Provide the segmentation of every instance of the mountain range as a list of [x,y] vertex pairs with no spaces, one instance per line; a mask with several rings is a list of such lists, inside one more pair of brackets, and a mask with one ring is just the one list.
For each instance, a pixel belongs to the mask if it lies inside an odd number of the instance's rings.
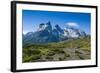
[[80,38],[81,37],[85,37],[87,34],[85,32],[78,29],[74,27],[67,27],[64,29],[62,29],[57,23],[53,29],[52,25],[50,21],[46,23],[43,23],[39,24],[37,31],[33,32],[29,32],[25,34],[23,34],[23,43],[26,44],[41,44],[45,43],[58,42],[70,39]]

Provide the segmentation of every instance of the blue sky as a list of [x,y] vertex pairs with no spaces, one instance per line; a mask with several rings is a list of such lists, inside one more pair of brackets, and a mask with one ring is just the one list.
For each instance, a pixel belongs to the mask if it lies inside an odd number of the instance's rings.
[[90,30],[91,20],[91,14],[89,13],[84,13],[70,12],[59,12],[47,11],[43,11],[29,10],[23,10],[22,13],[23,20],[22,18],[23,22],[23,33],[26,33],[32,31],[33,32],[37,30],[40,23],[48,23],[46,22],[50,21],[53,27],[57,24],[62,28],[64,28],[68,26],[69,25],[82,30],[86,32],[88,34],[90,34]]

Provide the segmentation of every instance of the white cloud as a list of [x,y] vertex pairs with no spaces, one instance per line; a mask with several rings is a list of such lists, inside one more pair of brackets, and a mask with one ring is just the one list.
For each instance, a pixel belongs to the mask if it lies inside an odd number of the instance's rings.
[[66,23],[67,26],[72,27],[78,27],[79,25],[77,23],[73,22],[70,22]]

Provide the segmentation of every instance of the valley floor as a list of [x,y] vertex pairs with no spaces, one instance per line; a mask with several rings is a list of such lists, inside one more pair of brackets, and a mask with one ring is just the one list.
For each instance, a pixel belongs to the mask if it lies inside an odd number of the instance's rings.
[[65,48],[61,50],[56,50],[58,49],[54,50],[48,50],[44,49],[40,50],[40,49],[36,51],[37,50],[33,50],[33,55],[28,56],[23,58],[24,59],[23,62],[38,62],[51,61],[61,61],[74,60],[83,60],[90,59],[91,58],[91,54],[90,51],[80,49],[76,48],[78,49],[72,48]]

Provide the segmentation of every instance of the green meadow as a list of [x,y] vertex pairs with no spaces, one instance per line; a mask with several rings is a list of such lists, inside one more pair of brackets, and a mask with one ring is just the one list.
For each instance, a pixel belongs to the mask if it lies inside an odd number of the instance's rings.
[[90,45],[91,41],[90,42],[91,37],[89,36],[85,36],[87,37],[83,37],[75,39],[71,39],[59,42],[50,43],[42,44],[27,44],[23,45],[23,54],[22,58],[23,56],[23,61],[24,63],[31,62],[40,62],[55,61],[61,61],[76,60],[84,60],[91,59],[91,43]]

